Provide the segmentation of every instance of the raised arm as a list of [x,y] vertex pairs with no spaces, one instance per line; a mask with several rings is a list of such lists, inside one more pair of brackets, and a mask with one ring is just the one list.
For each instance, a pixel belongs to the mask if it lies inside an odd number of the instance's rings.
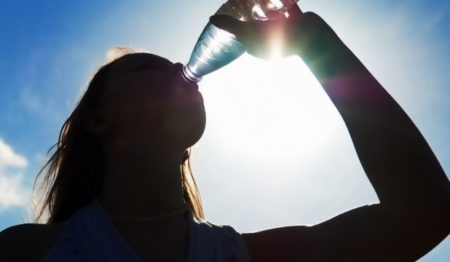
[[266,52],[266,46],[262,44],[269,37],[272,30],[283,30],[288,40],[285,52],[299,54],[317,78],[340,113],[349,131],[358,156],[365,171],[378,196],[380,203],[355,209],[312,227],[293,227],[274,229],[245,235],[249,252],[253,261],[273,261],[278,258],[307,261],[413,261],[424,255],[448,235],[450,230],[450,184],[443,170],[429,146],[417,128],[404,111],[320,17],[312,13],[303,14],[298,10],[296,17],[286,21],[273,23],[262,22],[242,23],[223,17],[211,20],[217,25],[234,33],[249,49],[250,53],[260,56]]

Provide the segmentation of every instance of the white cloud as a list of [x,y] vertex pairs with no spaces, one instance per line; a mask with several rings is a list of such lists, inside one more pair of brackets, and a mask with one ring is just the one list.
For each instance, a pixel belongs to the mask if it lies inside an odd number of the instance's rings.
[[0,211],[10,207],[17,206],[22,206],[26,204],[28,199],[29,194],[29,190],[23,185],[23,176],[22,172],[24,168],[26,168],[28,164],[27,159],[19,154],[15,153],[12,147],[7,144],[0,138]]
[[9,207],[16,206],[24,206],[27,202],[28,191],[22,186],[23,176],[22,174],[17,174],[13,176],[3,175],[5,174],[0,174],[0,211]]
[[2,170],[11,167],[19,168],[23,168],[27,166],[27,162],[26,158],[20,155],[15,153],[12,148],[8,145],[0,138],[0,170]]

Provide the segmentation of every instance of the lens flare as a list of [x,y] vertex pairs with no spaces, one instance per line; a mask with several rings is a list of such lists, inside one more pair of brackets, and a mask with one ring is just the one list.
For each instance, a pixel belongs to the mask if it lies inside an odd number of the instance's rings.
[[285,44],[284,38],[282,32],[273,32],[271,36],[269,42],[270,49],[270,53],[268,58],[271,60],[279,59],[283,57],[284,44]]

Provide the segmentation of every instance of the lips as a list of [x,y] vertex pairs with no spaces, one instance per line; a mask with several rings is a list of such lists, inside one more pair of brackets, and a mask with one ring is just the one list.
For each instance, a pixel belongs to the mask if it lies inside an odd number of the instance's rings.
[[193,91],[197,91],[198,93],[199,89],[198,84],[187,80],[183,77],[181,72],[177,73],[177,81],[183,88],[187,88],[189,90]]
[[183,67],[184,66],[180,63],[176,63],[174,66],[174,71],[173,71],[176,75],[177,82],[183,87],[193,91],[199,91],[199,89],[198,84],[190,81],[183,76],[183,71],[182,73]]

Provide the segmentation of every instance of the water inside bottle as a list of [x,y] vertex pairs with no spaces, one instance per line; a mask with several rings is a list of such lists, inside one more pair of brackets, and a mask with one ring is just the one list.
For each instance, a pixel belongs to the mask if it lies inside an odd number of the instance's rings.
[[199,38],[195,46],[188,63],[183,69],[183,74],[189,81],[196,82],[200,81],[201,77],[222,67],[233,61],[245,52],[244,46],[236,40],[236,38],[233,34],[219,28],[210,23],[208,23]]

